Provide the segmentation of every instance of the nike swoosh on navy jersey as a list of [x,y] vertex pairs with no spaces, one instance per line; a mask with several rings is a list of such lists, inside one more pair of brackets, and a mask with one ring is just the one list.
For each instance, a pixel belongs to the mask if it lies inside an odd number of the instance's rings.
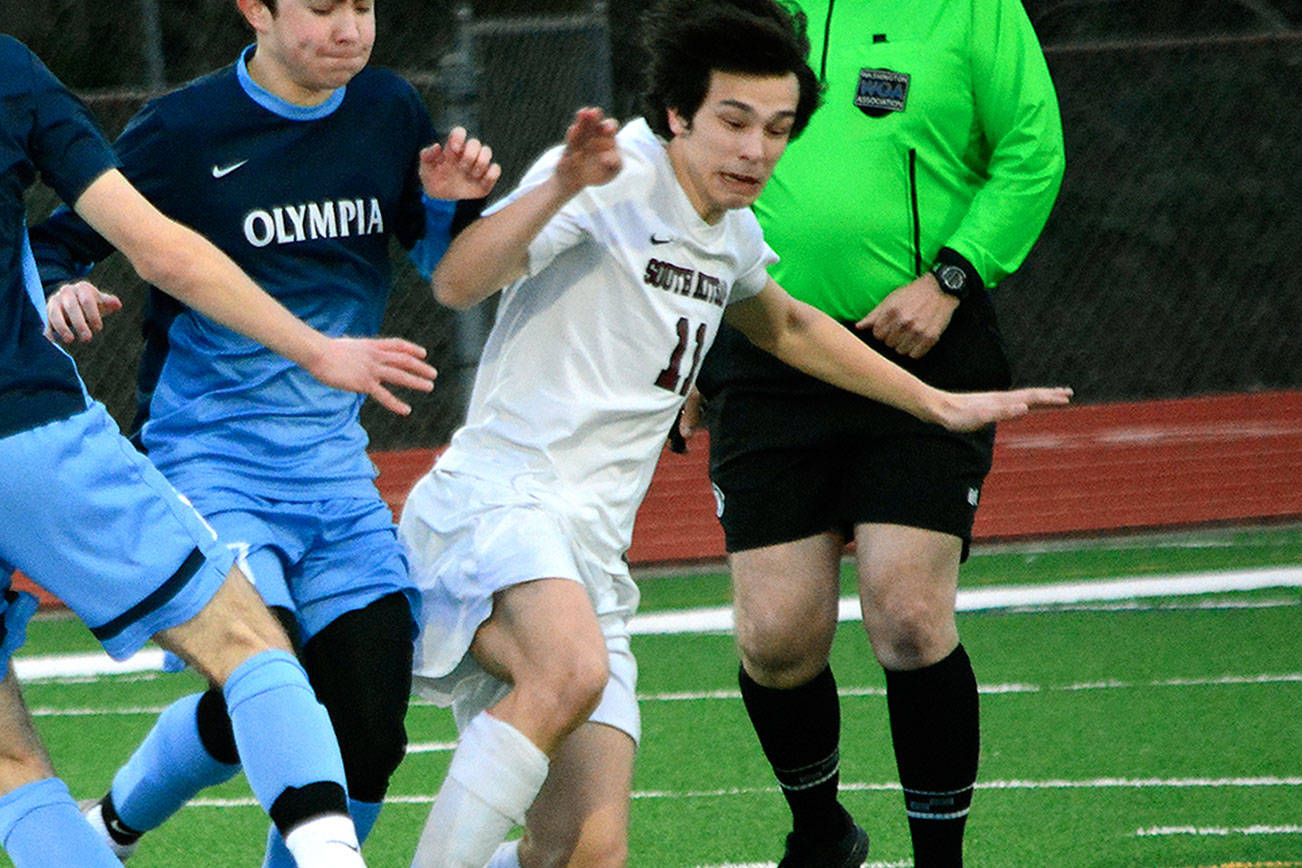
[[248,162],[248,158],[236,163],[225,166],[214,165],[211,170],[213,179],[219,179],[233,172]]

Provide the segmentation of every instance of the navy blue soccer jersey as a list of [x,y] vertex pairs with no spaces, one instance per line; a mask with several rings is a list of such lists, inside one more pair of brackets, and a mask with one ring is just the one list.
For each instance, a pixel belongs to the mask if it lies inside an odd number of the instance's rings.
[[[424,198],[418,175],[419,150],[436,139],[429,113],[411,85],[389,71],[366,68],[319,107],[305,108],[285,102],[252,82],[245,64],[245,54],[238,62],[148,103],[115,143],[125,175],[164,213],[212,240],[260,285],[302,319],[327,335],[373,335],[379,329],[391,282],[388,244],[395,237],[426,273],[446,246],[455,204]],[[141,438],[152,459],[181,490],[225,487],[283,500],[315,500],[327,484],[332,496],[374,496],[374,468],[365,453],[367,438],[357,419],[363,397],[323,386],[294,364],[151,289],[141,379],[142,393],[151,394]],[[32,232],[45,283],[70,278],[112,250],[73,215],[62,211]]]
[[25,219],[24,191],[40,176],[65,202],[73,203],[97,177],[117,162],[84,106],[44,66],[23,44],[0,34],[0,292],[0,437],[66,417],[86,409],[86,395],[71,358],[44,337],[44,302],[29,244]]

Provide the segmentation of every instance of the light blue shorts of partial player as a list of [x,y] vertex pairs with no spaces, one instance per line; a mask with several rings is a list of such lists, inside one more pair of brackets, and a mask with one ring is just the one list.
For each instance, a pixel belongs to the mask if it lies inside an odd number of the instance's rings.
[[[94,403],[84,412],[0,439],[0,465],[5,468],[0,494],[0,579],[6,588],[15,568],[66,603],[88,626],[110,655],[120,660],[134,653],[154,634],[189,620],[207,604],[231,569],[232,554],[200,516],[123,436],[102,405]],[[0,615],[7,636],[0,640],[3,667],[21,641],[35,601],[29,595],[5,594]]]
[[628,620],[636,610],[639,593],[618,553],[599,553],[585,543],[584,510],[574,508],[527,473],[503,479],[479,477],[436,468],[420,480],[406,499],[400,529],[411,558],[413,578],[422,592],[422,630],[414,653],[414,692],[437,704],[451,707],[459,730],[509,692],[509,686],[485,672],[468,652],[476,630],[491,614],[493,594],[504,588],[542,578],[570,579],[584,586],[597,617],[609,654],[610,677],[599,704],[588,720],[617,728],[638,742],[641,730],[636,694],[637,668],[631,649]]
[[305,642],[339,617],[398,591],[404,594],[412,608],[414,632],[420,597],[410,578],[404,550],[398,541],[392,512],[377,493],[373,498],[339,498],[316,501],[285,501],[225,490],[188,490],[184,492],[235,553],[236,561],[269,606],[284,607],[294,613],[301,629],[299,639]]

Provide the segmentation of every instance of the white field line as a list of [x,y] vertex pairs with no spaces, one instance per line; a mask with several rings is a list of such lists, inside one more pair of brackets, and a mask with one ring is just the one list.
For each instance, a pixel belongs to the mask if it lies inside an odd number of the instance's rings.
[[[1254,777],[1250,778],[1140,778],[1102,778],[1090,780],[1051,780],[1039,781],[1017,780],[977,782],[977,789],[994,790],[1144,789],[1155,788],[1171,789],[1293,787],[1302,786],[1302,777]],[[773,794],[777,786],[676,791],[652,790],[635,791],[631,797],[636,800],[659,799],[711,799]],[[252,796],[236,798],[195,798],[187,806],[215,808],[257,807],[258,803]],[[899,782],[841,782],[842,791],[877,792],[900,792]],[[396,795],[388,794],[385,802],[408,804],[431,804],[435,798],[433,794]],[[1295,826],[1279,827],[1281,834],[1295,834]],[[1256,834],[1274,834],[1263,831]]]
[[[1084,581],[1043,585],[995,587],[958,591],[957,610],[964,612],[1025,607],[1075,605],[1084,603],[1184,596],[1254,590],[1276,587],[1302,587],[1302,566]],[[15,656],[14,663],[19,680],[74,679],[96,676],[154,673],[162,667],[162,650],[147,649],[124,661],[114,661],[101,652],[76,654]],[[630,622],[631,633],[642,635],[731,631],[733,622],[730,606],[667,612],[649,612],[634,616]],[[844,621],[861,619],[859,603],[854,597],[841,599],[838,618]]]
[[16,655],[13,659],[15,671],[20,681],[26,682],[55,679],[81,679],[90,677],[148,672],[155,672],[163,666],[163,651],[151,648],[142,651],[123,661],[115,661],[102,652],[46,655]]
[[[1282,587],[1302,587],[1302,566],[1150,576],[1037,585],[993,587],[958,591],[956,607],[959,612],[983,611],[1031,606],[1060,605],[1208,594]],[[732,631],[732,608],[727,606],[671,612],[644,613],[633,617],[630,626],[634,634],[664,634]],[[858,599],[846,596],[839,603],[839,620],[844,621],[862,620]]]
[[[1059,685],[1041,685],[1021,683],[983,684],[978,688],[981,695],[996,695],[1131,689],[1149,689],[1163,687],[1187,687],[1282,684],[1302,683],[1302,672],[1246,676],[1240,675],[1226,675],[1202,678],[1180,678],[1155,680],[1144,682],[1131,682],[1114,679]],[[639,694],[639,702],[658,702],[741,699],[738,690],[668,692],[655,694]],[[837,692],[843,697],[885,696],[884,688],[868,687],[840,687]]]
[[1225,837],[1243,835],[1248,836],[1271,835],[1302,835],[1302,825],[1283,825],[1279,826],[1255,825],[1243,827],[1212,827],[1172,826],[1143,828],[1136,830],[1135,835],[1141,837],[1190,836],[1203,837]]
[[[989,684],[979,686],[979,693],[989,696],[1105,690],[1276,685],[1281,684],[1302,684],[1302,672],[1290,673],[1249,675],[1225,675],[1212,677],[1159,679],[1145,682],[1130,682],[1114,679],[1058,685],[1041,685],[1021,683]],[[60,708],[37,706],[29,709],[34,717],[122,716],[141,715],[157,715],[168,706],[128,706],[115,708],[93,707],[72,707]],[[719,700],[732,701],[741,699],[738,690],[711,690],[655,693],[642,693],[637,696],[640,702],[670,702]],[[885,696],[885,689],[873,687],[842,687],[837,691],[841,697]],[[408,753],[434,752],[451,749],[454,745],[450,743],[409,744]],[[410,702],[412,707],[432,707],[432,703],[414,699]]]

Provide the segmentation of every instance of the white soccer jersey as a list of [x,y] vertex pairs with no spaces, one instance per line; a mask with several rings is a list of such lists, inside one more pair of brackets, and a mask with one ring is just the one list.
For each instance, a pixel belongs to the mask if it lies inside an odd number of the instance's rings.
[[[617,137],[624,168],[612,182],[580,191],[546,226],[529,247],[528,275],[504,290],[475,381],[466,421],[437,465],[446,470],[501,479],[525,471],[572,507],[591,537],[583,542],[594,551],[618,560],[629,547],[635,513],[647,490],[664,440],[715,336],[726,304],[758,294],[768,282],[766,267],[777,260],[749,209],[730,211],[714,226],[700,218],[675,176],[662,142],[641,119],[627,124]],[[551,176],[561,150],[560,146],[541,157],[514,192],[494,207],[501,208]]]

